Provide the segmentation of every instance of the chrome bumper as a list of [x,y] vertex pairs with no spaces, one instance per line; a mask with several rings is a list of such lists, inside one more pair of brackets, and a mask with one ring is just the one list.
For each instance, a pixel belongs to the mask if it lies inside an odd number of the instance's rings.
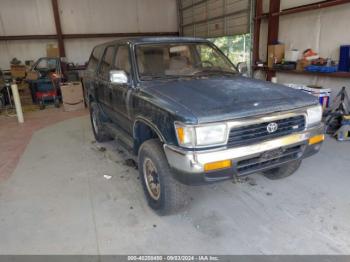
[[170,167],[182,173],[189,174],[199,174],[204,173],[204,165],[208,163],[229,159],[234,160],[242,158],[247,158],[256,154],[271,150],[303,143],[308,145],[308,139],[314,136],[325,133],[323,125],[320,125],[301,132],[252,145],[233,148],[221,148],[212,150],[190,151],[185,150],[182,148],[164,144],[164,150]]

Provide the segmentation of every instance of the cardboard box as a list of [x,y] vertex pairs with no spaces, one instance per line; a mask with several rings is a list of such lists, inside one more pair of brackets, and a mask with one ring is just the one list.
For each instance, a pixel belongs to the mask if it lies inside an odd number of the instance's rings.
[[18,86],[18,90],[22,106],[28,105],[32,105],[33,103],[30,89],[29,89],[28,85],[22,85],[22,87]]
[[300,60],[298,60],[296,68],[297,71],[304,71],[305,67],[309,66],[311,63],[312,62],[302,59]]
[[284,44],[280,44],[276,45],[269,45],[268,48],[268,67],[271,68],[272,68],[274,63],[281,63],[284,57],[285,52],[285,48]]
[[25,65],[11,65],[11,76],[14,78],[24,78],[26,75],[26,69]]
[[81,82],[67,82],[60,85],[61,90],[63,106],[65,111],[73,111],[80,110],[85,108],[83,90]]
[[59,57],[59,51],[58,47],[57,47],[52,44],[48,44],[47,47],[47,57],[56,58],[54,57]]

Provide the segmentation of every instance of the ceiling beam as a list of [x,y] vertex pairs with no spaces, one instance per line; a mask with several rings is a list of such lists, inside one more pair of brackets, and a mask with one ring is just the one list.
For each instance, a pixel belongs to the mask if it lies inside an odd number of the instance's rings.
[[[180,34],[177,32],[146,32],[142,33],[138,32],[128,32],[124,33],[101,33],[79,34],[62,34],[62,38],[65,39],[73,39],[94,38],[125,37],[158,36],[177,36]],[[0,36],[0,41],[23,40],[38,40],[57,39],[57,35],[53,34],[54,35],[20,35]]]
[[144,33],[138,32],[126,32],[124,33],[100,33],[80,34],[63,34],[63,38],[66,39],[88,38],[99,38],[118,37],[131,37],[150,36],[177,36],[180,34],[177,32],[142,32]]
[[0,36],[0,41],[20,40],[38,40],[53,39],[57,39],[57,35],[53,34],[54,35],[14,35],[4,36]]
[[[275,16],[281,16],[290,14],[299,13],[307,11],[311,11],[319,9],[327,8],[331,7],[350,3],[350,0],[325,0],[327,1],[323,1],[305,5],[295,7],[275,12],[270,15]],[[269,13],[265,13],[258,16],[260,17],[255,17],[255,19],[267,18],[269,17]]]

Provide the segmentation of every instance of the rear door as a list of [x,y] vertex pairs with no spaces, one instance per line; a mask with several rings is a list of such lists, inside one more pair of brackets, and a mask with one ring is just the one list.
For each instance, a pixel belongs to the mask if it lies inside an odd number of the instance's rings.
[[118,125],[130,134],[132,134],[132,123],[129,116],[128,108],[129,102],[133,89],[131,86],[131,66],[129,46],[127,45],[119,45],[117,49],[115,61],[113,69],[118,70],[123,70],[128,76],[129,83],[125,84],[117,84],[113,83],[111,85],[113,92],[113,109],[115,113],[116,120]]
[[109,71],[111,70],[114,63],[116,46],[111,44],[110,46],[106,46],[101,60],[99,66],[97,73],[97,91],[99,99],[100,104],[102,108],[108,115],[112,115],[113,111],[112,90],[111,83],[109,77]]

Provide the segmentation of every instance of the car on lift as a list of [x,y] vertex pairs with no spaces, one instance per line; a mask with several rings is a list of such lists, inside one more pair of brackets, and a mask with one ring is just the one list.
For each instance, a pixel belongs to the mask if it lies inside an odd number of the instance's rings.
[[149,206],[162,215],[175,212],[186,204],[186,185],[198,185],[236,178],[259,172],[271,179],[277,179],[289,176],[297,170],[303,159],[318,152],[324,139],[324,129],[321,122],[322,110],[317,98],[285,86],[242,76],[236,66],[212,43],[204,39],[177,37],[154,38],[150,37],[118,40],[99,45],[93,49],[84,78],[87,99],[89,106],[93,133],[98,143],[115,138],[137,158],[140,177]]

